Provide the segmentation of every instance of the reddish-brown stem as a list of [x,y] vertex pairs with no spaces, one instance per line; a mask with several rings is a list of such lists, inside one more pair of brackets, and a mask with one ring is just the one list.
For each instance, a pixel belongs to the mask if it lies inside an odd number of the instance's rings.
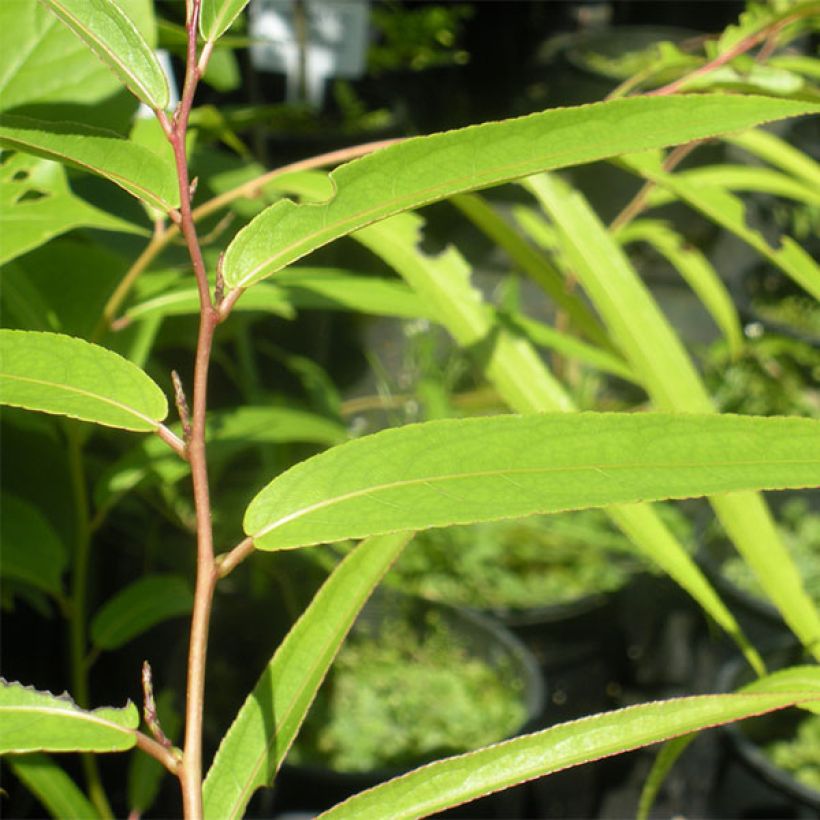
[[184,442],[169,429],[160,423],[155,431],[156,435],[164,441],[181,457],[187,460],[187,455]]
[[184,749],[177,773],[181,784],[184,816],[192,820],[202,818],[202,732],[208,629],[216,579],[205,436],[208,373],[215,329],[220,317],[213,305],[206,272],[191,206],[192,188],[188,170],[186,151],[186,130],[197,84],[207,62],[207,53],[197,60],[197,30],[201,0],[188,0],[186,25],[188,38],[185,76],[180,104],[171,120],[160,110],[157,115],[173,149],[180,194],[179,223],[191,260],[200,300],[200,322],[195,356],[190,434],[186,449],[192,475],[197,537],[197,569],[189,648]]
[[180,761],[177,752],[164,746],[149,736],[139,731],[135,731],[136,742],[136,746],[157,760],[170,772],[175,775],[179,773]]
[[[783,28],[808,13],[809,9],[805,8],[794,14],[743,38],[730,48],[702,66],[664,86],[645,93],[645,96],[661,96],[675,93],[684,87],[694,79],[709,73],[722,66],[751,49],[761,41],[765,41],[774,36]],[[816,14],[818,6],[811,6]]]
[[241,542],[227,553],[217,556],[216,561],[216,570],[219,578],[224,578],[254,551],[255,547],[251,537],[248,537]]

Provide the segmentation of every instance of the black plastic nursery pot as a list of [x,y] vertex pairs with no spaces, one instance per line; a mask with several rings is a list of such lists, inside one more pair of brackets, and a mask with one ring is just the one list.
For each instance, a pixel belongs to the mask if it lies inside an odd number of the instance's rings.
[[[404,649],[423,659],[428,639],[434,642],[445,633],[458,648],[451,658],[441,657],[442,666],[449,663],[448,675],[479,662],[492,671],[501,690],[513,693],[518,719],[495,737],[489,737],[486,742],[493,742],[531,730],[543,709],[544,690],[537,664],[526,648],[505,627],[479,614],[388,591],[379,591],[363,610],[347,639],[354,648],[362,641],[383,642],[390,657],[399,659]],[[313,707],[313,726],[310,715],[302,731],[303,743],[295,763],[292,755],[279,774],[273,789],[260,793],[251,805],[251,816],[269,816],[271,812],[320,812],[359,792],[437,758],[469,750],[469,746],[458,748],[459,739],[444,740],[439,749],[430,748],[416,760],[404,759],[359,771],[334,769],[318,750],[329,736],[316,730],[323,720],[331,720],[335,703],[348,703],[340,693],[344,689],[338,661]],[[529,793],[527,784],[454,809],[441,816],[493,818],[527,816]],[[396,714],[402,713],[402,699],[424,698],[431,713],[440,707],[447,708],[448,686],[432,666],[423,679],[427,689],[420,692],[415,681],[422,680],[404,660],[407,673],[396,677],[407,684],[392,687],[386,697],[395,702]],[[364,717],[359,723],[344,721],[345,730],[362,737],[379,735]],[[409,704],[406,712],[416,714],[419,722],[424,720]],[[347,715],[363,715],[359,708],[348,710]],[[363,678],[359,688],[365,690],[368,684]],[[408,727],[418,737],[420,728]],[[479,722],[487,718],[475,713]],[[379,669],[368,662],[367,669]],[[376,705],[367,713],[376,713]]]
[[[712,809],[715,816],[739,818],[820,818],[820,790],[798,780],[793,774],[775,763],[766,748],[772,744],[793,741],[805,720],[817,720],[818,716],[803,710],[790,709],[722,727],[722,751],[713,784]],[[732,691],[752,679],[753,675],[743,659],[735,658],[724,665],[719,674],[718,683],[719,691]],[[805,661],[799,647],[791,646],[768,653],[764,658],[769,668],[773,669]],[[820,749],[813,755],[815,776],[820,784]]]

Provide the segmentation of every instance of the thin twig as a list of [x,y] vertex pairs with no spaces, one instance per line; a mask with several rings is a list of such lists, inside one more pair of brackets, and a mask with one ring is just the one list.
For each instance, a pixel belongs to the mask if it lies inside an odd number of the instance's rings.
[[167,748],[149,736],[139,731],[135,730],[136,746],[157,760],[172,774],[178,775],[180,766],[180,759],[178,750],[171,748]]
[[254,552],[255,547],[251,537],[247,537],[235,547],[228,552],[217,556],[215,561],[218,575],[220,579],[225,577],[243,561]]
[[156,435],[168,444],[178,455],[187,460],[187,456],[185,444],[175,433],[160,423],[154,431]]

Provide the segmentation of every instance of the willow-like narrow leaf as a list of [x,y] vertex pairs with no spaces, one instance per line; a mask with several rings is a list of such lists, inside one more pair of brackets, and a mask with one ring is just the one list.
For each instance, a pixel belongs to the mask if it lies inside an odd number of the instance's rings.
[[215,41],[224,34],[247,5],[250,0],[203,0],[200,15],[200,31],[204,39],[211,42]]
[[526,781],[606,757],[693,732],[791,706],[803,700],[820,699],[820,690],[816,684],[812,690],[686,697],[644,704],[580,719],[466,754],[438,761],[360,793],[321,815],[324,820],[334,820],[388,816],[395,819],[424,817]]
[[107,426],[136,431],[149,432],[155,430],[168,413],[167,401],[161,390],[144,371],[112,351],[76,338],[54,333],[1,329],[0,334],[0,404],[71,417]]
[[275,479],[253,499],[245,515],[244,528],[259,549],[277,550],[386,533],[649,500],[692,497],[748,489],[800,488],[820,484],[820,420],[699,415],[581,413],[477,418],[436,421],[387,430],[337,446],[293,467]]
[[397,213],[424,205],[458,193],[485,188],[541,171],[591,162],[626,153],[652,149],[735,131],[772,120],[820,110],[819,104],[762,97],[707,94],[663,97],[636,97],[555,110],[405,141],[339,167],[330,175],[336,191],[326,203],[297,205],[289,200],[280,201],[261,213],[233,239],[226,252],[224,268],[225,282],[231,287],[246,287],[333,240]]
[[63,820],[87,820],[98,816],[95,809],[71,777],[50,756],[40,753],[10,756],[5,761],[14,774],[38,799],[46,807],[53,817]]
[[203,794],[205,817],[214,820],[241,817],[253,792],[272,781],[293,741],[327,671],[358,613],[374,588],[411,538],[412,532],[370,538],[358,545],[334,570],[273,656],[253,691],[246,700],[222,741],[204,783]]
[[40,0],[62,21],[111,69],[136,97],[153,109],[164,109],[169,105],[170,94],[166,77],[153,51],[127,15],[114,0]]

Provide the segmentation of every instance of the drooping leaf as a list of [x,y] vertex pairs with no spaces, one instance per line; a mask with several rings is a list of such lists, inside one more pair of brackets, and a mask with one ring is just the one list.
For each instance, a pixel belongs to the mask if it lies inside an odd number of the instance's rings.
[[304,461],[276,478],[254,498],[245,514],[244,528],[259,549],[277,550],[398,531],[667,498],[681,498],[747,489],[798,488],[820,483],[820,420],[701,415],[584,413],[476,418],[437,421],[391,429],[348,442]]
[[522,782],[611,755],[639,748],[667,739],[794,705],[802,698],[818,700],[820,683],[816,677],[811,690],[784,692],[763,690],[753,694],[709,695],[679,698],[634,706],[569,722],[469,753],[430,764],[356,795],[321,815],[322,818],[365,818],[388,815],[392,818],[414,818],[429,815]]
[[111,351],[78,339],[58,334],[0,329],[0,403],[27,409],[67,416],[108,426],[137,431],[151,432],[167,414],[167,401],[159,387],[139,368]]
[[744,343],[740,320],[730,294],[709,260],[701,251],[685,242],[684,238],[665,223],[655,220],[642,219],[634,221],[626,226],[615,235],[622,244],[640,241],[646,242],[673,265],[698,297],[721,331],[733,356],[738,356]]
[[17,777],[37,798],[49,811],[53,817],[68,820],[87,820],[98,816],[95,809],[71,777],[50,756],[40,753],[9,756],[5,761]]
[[61,20],[108,66],[135,96],[151,108],[164,110],[169,104],[170,94],[166,77],[153,51],[123,9],[113,0],[41,0]]
[[412,533],[397,533],[369,539],[358,545],[335,569],[277,650],[223,738],[203,786],[204,815],[215,820],[240,817],[255,790],[270,783],[281,765],[338,650],[364,603],[411,537]]
[[820,187],[820,164],[807,153],[796,148],[780,137],[768,131],[752,129],[741,133],[724,137],[726,141],[783,170],[816,192]]
[[635,151],[646,150],[739,130],[770,120],[820,110],[814,104],[750,96],[696,95],[669,97],[634,97],[578,107],[552,110],[519,118],[408,140],[342,166],[330,174],[336,191],[326,203],[297,205],[289,200],[280,201],[261,213],[233,239],[226,252],[224,271],[226,283],[232,287],[247,287],[328,242],[391,215],[460,193],[484,188],[544,170],[580,164]]
[[208,41],[215,41],[225,33],[247,4],[249,0],[203,0],[200,16],[200,31],[204,39]]
[[0,495],[0,553],[2,557],[0,564],[0,574],[7,579],[11,578],[24,581],[37,588],[56,596],[62,593],[62,574],[68,563],[68,552],[64,543],[45,516],[31,503],[10,493],[4,489]]
[[0,164],[0,210],[3,221],[3,232],[0,241],[0,264],[4,264],[59,235],[76,228],[85,227],[139,234],[146,232],[138,226],[93,206],[73,194],[68,187],[64,169],[56,163],[20,153],[2,157]]
[[139,721],[138,711],[132,702],[121,708],[104,707],[90,711],[79,708],[67,695],[57,696],[15,683],[0,679],[0,754],[38,752],[64,752],[73,751],[106,752],[124,751],[133,747],[137,741],[134,733]]
[[179,197],[174,166],[167,157],[161,157],[138,144],[121,137],[116,133],[76,123],[53,122],[4,114],[0,116],[0,144],[75,166],[108,179],[139,199],[166,212],[179,204]]
[[[527,182],[551,218],[558,232],[562,251],[632,366],[648,391],[655,407],[662,410],[684,413],[712,412],[713,406],[705,388],[679,339],[622,251],[581,194],[553,175],[538,175]],[[820,616],[806,591],[799,572],[777,533],[767,507],[760,497],[750,493],[737,493],[710,500],[729,536],[754,571],[763,588],[782,613],[786,621],[805,645],[820,656]]]
[[[435,308],[438,318],[462,348],[475,351],[481,358],[485,374],[512,410],[522,413],[569,411],[576,409],[563,388],[546,368],[543,361],[524,338],[513,338],[492,322],[492,315],[478,290],[471,283],[469,265],[454,247],[432,258],[420,249],[422,219],[417,214],[402,214],[357,232],[354,236],[397,270],[425,301]],[[608,514],[641,551],[687,591],[739,645],[752,666],[762,673],[763,663],[743,635],[736,621],[685,549],[649,504],[631,504],[608,508]]]
[[167,620],[186,615],[190,612],[193,604],[193,595],[186,579],[180,576],[155,574],[145,576],[133,582],[106,601],[93,617],[90,627],[91,639],[95,646],[107,650],[117,649],[154,626]]
[[622,157],[620,162],[623,166],[664,187],[711,220],[740,238],[796,282],[815,298],[820,299],[820,265],[794,239],[785,235],[781,236],[777,245],[773,247],[761,233],[748,225],[746,219],[746,210],[742,200],[720,187],[695,186],[677,175],[658,170],[653,159],[649,161],[643,156]]

